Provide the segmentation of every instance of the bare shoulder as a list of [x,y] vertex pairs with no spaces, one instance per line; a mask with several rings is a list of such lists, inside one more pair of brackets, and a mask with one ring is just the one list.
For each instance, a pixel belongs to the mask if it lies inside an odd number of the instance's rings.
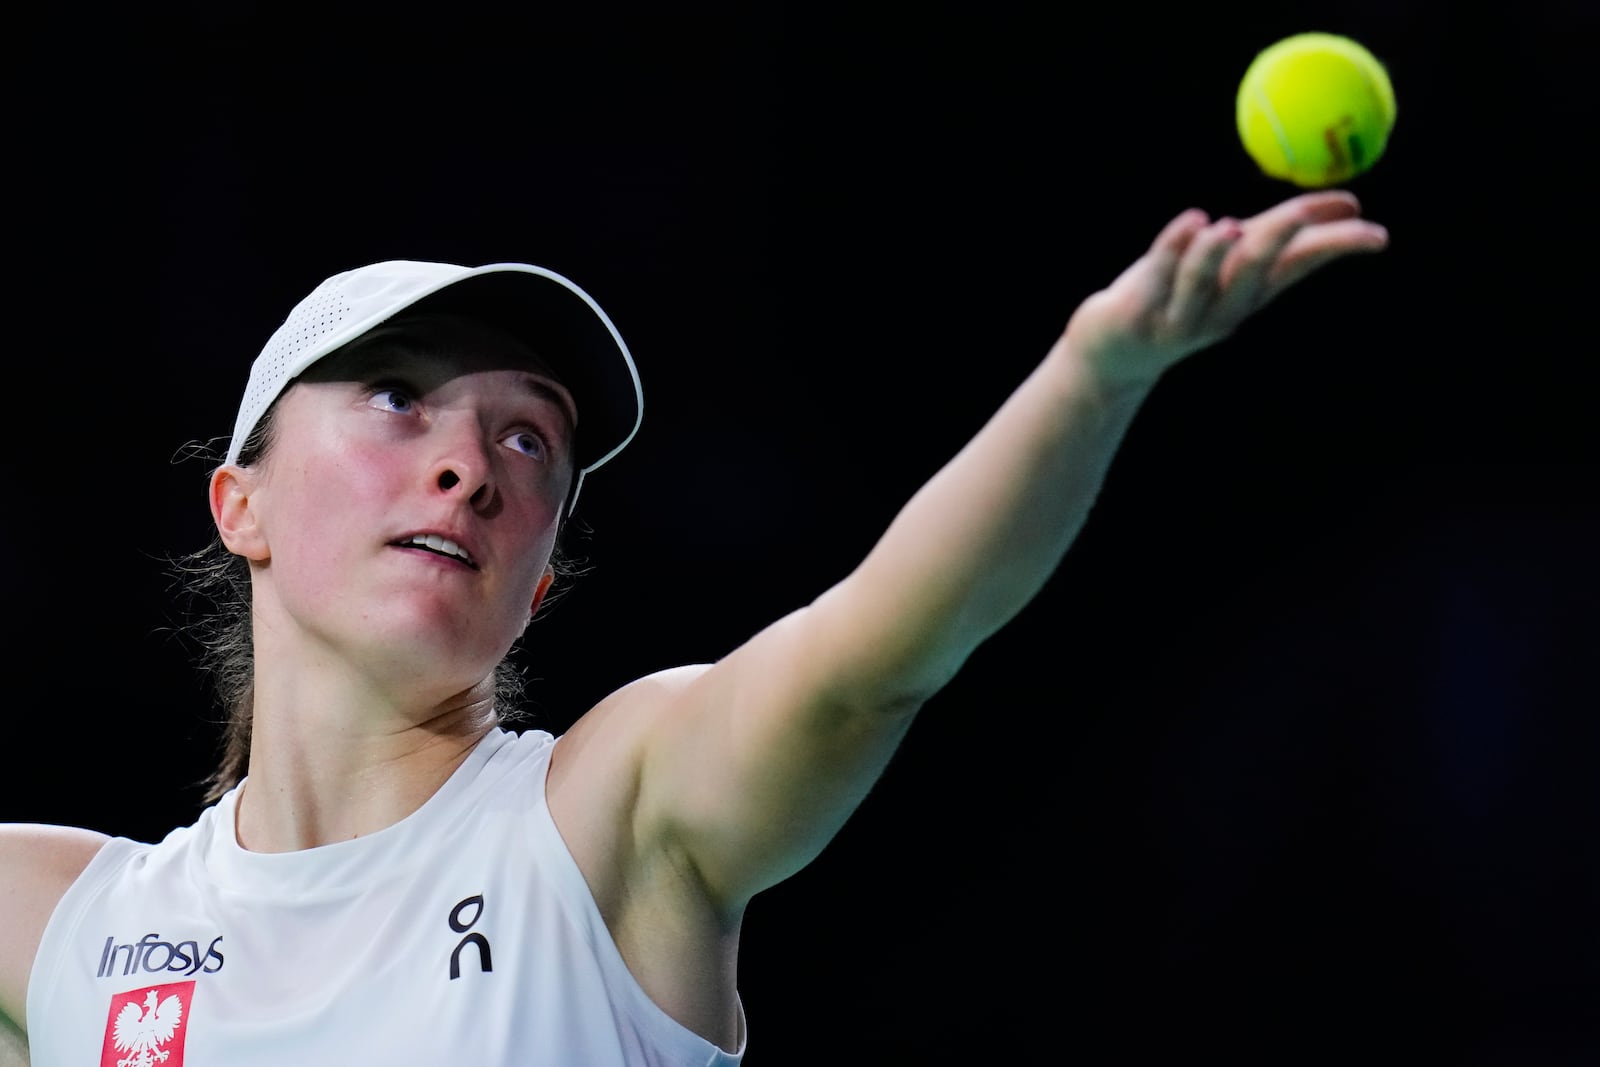
[[709,663],[658,671],[620,688],[589,710],[558,739],[552,754],[546,791],[549,813],[586,882],[616,946],[636,980],[654,1002],[683,1025],[726,1048],[737,1043],[732,944],[737,941],[708,909],[703,891],[684,871],[656,828],[641,816],[648,755],[664,731],[675,729]]
[[546,790],[550,811],[592,884],[609,880],[604,874],[619,857],[610,849],[628,837],[619,831],[631,821],[643,749],[651,732],[674,705],[676,700],[709,666],[696,664],[654,672],[617,689],[585,713],[559,738],[551,759]]
[[109,838],[103,833],[71,827],[36,824],[0,824],[0,918],[0,1015],[20,1028],[24,1025],[27,982],[44,928],[61,897]]
[[638,746],[678,696],[708,669],[709,664],[696,664],[665,669],[639,678],[611,693],[573,723],[561,737],[549,771],[551,794],[567,791],[585,792],[618,774],[631,778],[631,767],[638,754]]

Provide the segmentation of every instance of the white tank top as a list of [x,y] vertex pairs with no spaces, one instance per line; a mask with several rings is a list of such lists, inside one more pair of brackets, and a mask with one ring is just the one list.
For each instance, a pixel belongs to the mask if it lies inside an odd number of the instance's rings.
[[667,1016],[633,979],[546,807],[544,784],[554,738],[542,730],[489,734],[433,797],[409,817],[371,836],[297,852],[268,854],[243,851],[233,833],[237,788],[156,845],[117,838],[107,843],[64,895],[45,929],[28,987],[27,1024],[33,1067],[362,1067],[369,1064],[483,1067],[734,1067],[744,1051],[725,1052]]

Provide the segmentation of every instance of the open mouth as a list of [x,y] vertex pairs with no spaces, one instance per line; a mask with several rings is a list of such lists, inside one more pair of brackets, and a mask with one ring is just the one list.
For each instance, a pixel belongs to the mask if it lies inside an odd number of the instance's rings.
[[435,534],[420,534],[395,542],[398,546],[422,549],[458,560],[475,569],[477,564],[463,548],[452,541]]

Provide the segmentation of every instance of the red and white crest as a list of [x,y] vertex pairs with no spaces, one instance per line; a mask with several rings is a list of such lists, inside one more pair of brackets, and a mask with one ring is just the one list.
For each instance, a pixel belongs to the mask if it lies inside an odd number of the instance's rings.
[[138,988],[114,995],[111,1002],[102,1051],[101,1067],[183,1067],[186,1034],[195,981],[189,981]]

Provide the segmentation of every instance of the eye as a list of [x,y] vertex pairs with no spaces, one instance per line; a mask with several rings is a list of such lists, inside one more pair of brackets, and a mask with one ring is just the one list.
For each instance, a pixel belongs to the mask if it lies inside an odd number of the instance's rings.
[[547,444],[543,437],[532,431],[524,430],[511,434],[504,442],[514,449],[533,458],[541,460],[548,458],[548,449]]
[[401,414],[408,414],[414,411],[416,406],[413,395],[407,388],[398,386],[381,386],[373,389],[369,401],[370,406]]

